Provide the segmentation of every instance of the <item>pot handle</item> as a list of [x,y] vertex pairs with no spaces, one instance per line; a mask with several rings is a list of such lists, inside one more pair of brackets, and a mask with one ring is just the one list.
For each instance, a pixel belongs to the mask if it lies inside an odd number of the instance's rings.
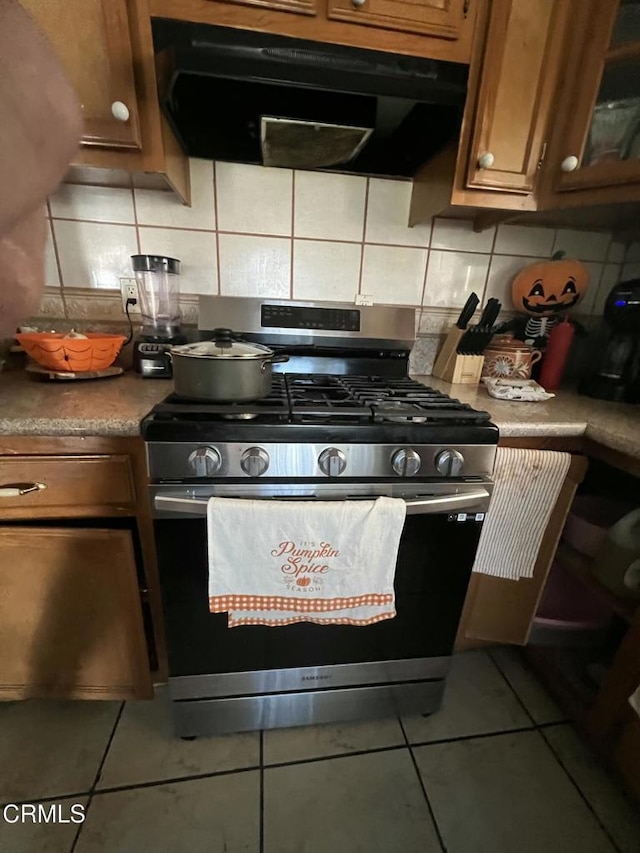
[[289,356],[282,354],[274,354],[274,355],[266,359],[262,362],[261,367],[262,372],[265,372],[267,365],[270,365],[280,363],[285,363],[289,361]]
[[536,350],[534,349],[531,354],[530,363],[532,365],[536,363],[541,359],[543,354],[540,350]]

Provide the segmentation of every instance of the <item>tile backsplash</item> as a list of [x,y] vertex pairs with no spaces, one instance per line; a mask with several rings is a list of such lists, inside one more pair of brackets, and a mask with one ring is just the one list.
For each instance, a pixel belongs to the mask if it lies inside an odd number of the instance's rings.
[[[357,293],[370,294],[376,302],[416,306],[421,309],[420,331],[440,334],[473,289],[484,300],[497,295],[510,310],[510,282],[514,273],[525,264],[548,257],[559,248],[587,263],[592,278],[587,296],[577,311],[583,315],[600,313],[608,290],[625,272],[625,247],[609,233],[504,225],[475,234],[469,221],[439,218],[414,228],[407,227],[411,182],[191,160],[192,208],[183,206],[169,194],[153,190],[132,190],[64,185],[49,200],[50,235],[46,260],[47,293],[41,310],[50,316],[58,312],[71,321],[78,312],[84,320],[122,317],[119,294],[119,277],[131,277],[130,255],[140,252],[172,255],[182,261],[180,287],[193,321],[194,293],[304,299],[353,301]],[[633,245],[626,270],[631,273],[638,265],[640,250]]]

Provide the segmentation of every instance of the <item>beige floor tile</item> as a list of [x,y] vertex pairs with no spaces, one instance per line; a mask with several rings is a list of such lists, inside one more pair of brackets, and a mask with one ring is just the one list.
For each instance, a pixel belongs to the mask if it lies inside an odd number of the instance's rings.
[[561,725],[543,729],[543,737],[549,741],[553,749],[620,849],[621,853],[640,853],[640,806],[624,793],[601,765],[598,760],[569,725]]
[[153,702],[127,702],[125,707],[102,770],[101,777],[97,786],[100,789],[230,770],[241,769],[259,764],[259,732],[200,738],[193,741],[185,741],[175,736],[172,725],[170,705],[166,688],[158,688]]
[[[45,818],[50,818],[52,814],[59,818],[71,820],[70,807],[75,804],[86,806],[88,797],[56,800],[54,804],[50,802],[40,804],[46,813],[42,815],[36,813],[36,817],[40,822],[33,822],[29,815],[26,822],[9,822],[0,818],[0,850],[4,853],[69,853],[79,827],[79,823],[45,822]],[[7,814],[11,821],[18,817],[17,811],[10,807]],[[60,808],[51,812],[52,805]],[[78,816],[78,812],[74,811],[73,815]]]
[[445,691],[443,706],[439,711],[429,717],[409,716],[402,718],[409,741],[416,743],[521,728],[531,726],[531,722],[501,674],[485,652],[468,652],[454,656]]
[[120,706],[119,702],[85,701],[33,701],[0,704],[0,802],[12,802],[88,791],[93,783],[109,739]]
[[242,773],[109,793],[94,795],[75,853],[181,853],[255,853],[259,848],[259,771],[250,771]]
[[594,853],[615,853],[613,848],[594,817],[538,732],[533,731],[498,735],[493,737],[415,747],[415,753],[445,846],[452,853]]
[[511,647],[504,647],[490,651],[490,654],[509,682],[535,721],[540,724],[545,723],[563,721],[566,717],[556,703],[538,680],[535,674],[528,666],[519,650]]
[[395,750],[387,752],[341,758],[265,770],[264,813],[265,853],[390,853],[436,853],[441,849],[408,750]]
[[358,752],[404,744],[404,737],[398,720],[391,718],[361,722],[349,722],[333,725],[324,725],[264,731],[264,763],[270,764]]

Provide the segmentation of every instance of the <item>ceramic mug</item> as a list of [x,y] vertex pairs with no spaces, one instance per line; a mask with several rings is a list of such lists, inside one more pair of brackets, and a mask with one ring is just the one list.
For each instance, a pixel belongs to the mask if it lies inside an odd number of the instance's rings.
[[542,358],[542,352],[510,336],[496,336],[485,350],[482,376],[495,378],[525,380],[530,378],[532,366]]

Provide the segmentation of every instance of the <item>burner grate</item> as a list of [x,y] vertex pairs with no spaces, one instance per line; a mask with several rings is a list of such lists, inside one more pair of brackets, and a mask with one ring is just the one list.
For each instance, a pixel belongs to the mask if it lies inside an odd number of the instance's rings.
[[474,410],[470,406],[408,378],[396,379],[374,376],[318,374],[274,374],[271,393],[268,397],[246,403],[205,403],[193,401],[172,394],[152,410],[155,418],[168,420],[201,421],[245,419],[253,421],[324,425],[328,424],[397,423],[436,425],[459,424],[475,425],[490,422],[489,413]]

